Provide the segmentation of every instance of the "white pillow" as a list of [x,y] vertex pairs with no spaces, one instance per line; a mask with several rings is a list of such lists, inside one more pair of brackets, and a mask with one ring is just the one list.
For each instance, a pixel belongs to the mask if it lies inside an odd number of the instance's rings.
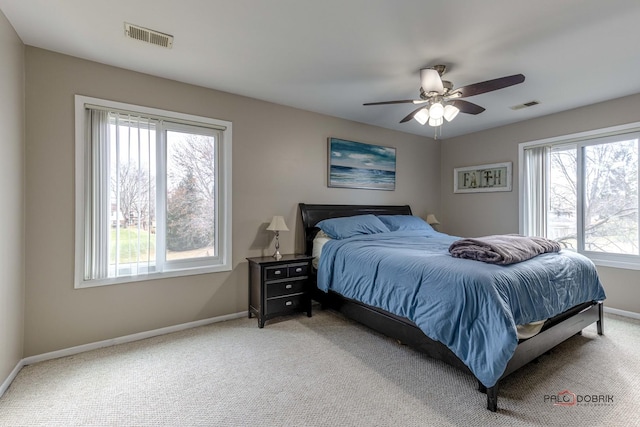
[[313,267],[316,269],[318,268],[319,260],[324,244],[331,240],[331,238],[324,231],[320,230],[316,235],[313,241],[312,252],[313,259],[312,262]]

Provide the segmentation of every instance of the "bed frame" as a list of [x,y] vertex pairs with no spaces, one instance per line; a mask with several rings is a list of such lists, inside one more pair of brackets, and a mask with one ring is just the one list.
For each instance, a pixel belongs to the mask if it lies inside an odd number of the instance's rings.
[[[411,321],[380,309],[344,297],[332,291],[326,293],[314,287],[313,298],[321,303],[323,308],[331,308],[358,322],[444,362],[463,370],[473,375],[466,365],[445,345],[428,337]],[[581,304],[548,320],[540,333],[531,338],[520,341],[501,378],[505,377],[547,352],[570,337],[581,333],[582,329],[596,322],[598,335],[603,335],[603,303],[594,301]],[[305,235],[305,253],[311,256],[313,240],[319,229],[315,227],[318,222],[324,219],[368,214],[381,215],[412,215],[410,205],[388,206],[362,205],[332,205],[299,203]],[[487,394],[487,409],[496,413],[497,407],[499,381],[492,387],[487,387],[478,380],[478,390]],[[315,287],[315,272],[313,278]]]

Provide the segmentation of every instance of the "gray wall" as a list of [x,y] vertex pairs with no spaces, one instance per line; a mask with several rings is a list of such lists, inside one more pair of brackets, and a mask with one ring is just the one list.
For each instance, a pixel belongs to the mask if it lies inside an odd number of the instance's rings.
[[[415,214],[424,215],[428,212],[440,212],[440,141],[392,131],[111,67],[27,46],[26,51],[26,201],[27,213],[26,244],[26,311],[24,356],[32,355],[148,330],[247,310],[247,257],[271,253],[273,236],[264,229],[273,215],[283,215],[292,232],[281,233],[281,252],[301,250],[302,239],[297,203],[411,204]],[[74,246],[74,94],[84,95],[233,121],[233,271],[77,290],[73,288]],[[397,187],[395,191],[360,190],[328,188],[326,184],[327,138],[331,136],[397,148]]]
[[22,358],[24,305],[24,171],[24,46],[2,12],[0,11],[0,148],[0,198],[2,205],[0,212],[0,222],[3,228],[0,245],[0,384],[4,381]]
[[[441,149],[441,183],[442,205],[441,229],[448,233],[463,236],[475,236],[518,232],[518,143],[619,125],[639,121],[640,95],[634,95],[515,124],[443,141]],[[513,192],[453,194],[453,168],[506,161],[513,161]],[[640,313],[640,271],[605,267],[597,267],[607,294],[605,305],[613,308]]]

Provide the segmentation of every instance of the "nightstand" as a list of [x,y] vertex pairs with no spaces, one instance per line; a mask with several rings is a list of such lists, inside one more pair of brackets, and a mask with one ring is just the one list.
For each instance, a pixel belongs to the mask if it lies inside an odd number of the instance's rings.
[[309,284],[312,256],[297,254],[285,254],[278,260],[271,256],[248,258],[249,266],[249,319],[256,315],[258,319],[258,326],[263,329],[265,321],[272,318],[297,312],[306,312],[308,317],[312,316],[311,301],[311,292]]

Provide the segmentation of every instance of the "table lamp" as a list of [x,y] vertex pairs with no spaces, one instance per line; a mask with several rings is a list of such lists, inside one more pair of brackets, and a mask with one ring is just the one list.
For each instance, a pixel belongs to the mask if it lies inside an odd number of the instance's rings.
[[433,226],[436,225],[440,225],[440,223],[434,214],[428,214],[426,218],[426,222],[429,224]]
[[276,250],[273,256],[276,260],[283,258],[279,251],[279,231],[290,231],[285,223],[283,216],[274,216],[271,222],[267,228],[267,230],[275,232],[275,248]]

